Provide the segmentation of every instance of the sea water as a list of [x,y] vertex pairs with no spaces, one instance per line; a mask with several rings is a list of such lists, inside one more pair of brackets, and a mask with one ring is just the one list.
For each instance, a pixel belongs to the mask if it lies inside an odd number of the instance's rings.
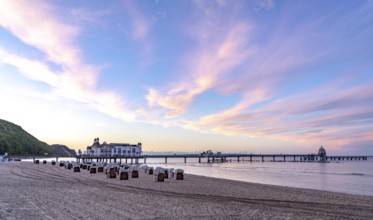
[[[147,158],[147,165],[155,167],[158,166],[168,168],[182,168],[186,173],[210,177],[219,178],[249,182],[303,188],[339,192],[351,194],[366,195],[373,196],[373,157],[368,157],[368,160],[329,162],[331,163],[303,162],[251,162],[247,161],[219,163],[198,163],[198,158],[188,158],[186,163],[184,163],[184,158],[168,158],[166,165],[164,159],[157,159]],[[59,158],[59,161],[75,161],[75,158]],[[46,160],[48,161],[54,160],[53,158]]]
[[355,194],[373,196],[373,157],[368,157],[367,161],[344,161],[327,163],[307,162],[251,162],[247,161],[219,163],[199,163],[191,159],[187,159],[187,163],[184,163],[184,158],[178,159],[169,159],[167,164],[147,160],[150,166],[160,166],[168,168],[181,168],[187,173],[211,177],[258,183],[303,188]]

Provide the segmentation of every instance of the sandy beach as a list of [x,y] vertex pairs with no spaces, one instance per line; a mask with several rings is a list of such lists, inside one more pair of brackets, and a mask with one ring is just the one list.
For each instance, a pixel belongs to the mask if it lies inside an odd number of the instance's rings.
[[106,178],[103,173],[91,174],[86,170],[76,173],[63,167],[55,166],[48,164],[35,164],[23,162],[12,162],[10,163],[0,163],[0,184],[1,188],[0,205],[0,219],[122,219],[373,219],[373,197],[295,188],[284,187],[210,178],[186,174],[183,181],[168,179],[163,182],[154,182],[154,176],[141,172],[138,179],[123,180]]

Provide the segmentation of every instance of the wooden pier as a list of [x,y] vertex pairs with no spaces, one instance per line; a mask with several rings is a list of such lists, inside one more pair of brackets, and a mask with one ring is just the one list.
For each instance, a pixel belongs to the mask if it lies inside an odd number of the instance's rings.
[[[199,154],[156,154],[152,155],[130,156],[117,155],[111,156],[97,156],[81,155],[76,157],[78,162],[88,161],[107,162],[122,162],[131,164],[135,163],[138,164],[141,159],[143,163],[147,163],[147,159],[164,159],[164,163],[167,163],[169,158],[176,158],[183,159],[184,163],[187,163],[187,159],[198,158],[198,162],[214,163],[237,162],[245,161],[250,162],[319,162],[320,156],[316,154],[231,154],[209,155],[210,156]],[[343,161],[363,161],[367,160],[367,156],[326,156],[325,162],[334,161],[332,162]]]

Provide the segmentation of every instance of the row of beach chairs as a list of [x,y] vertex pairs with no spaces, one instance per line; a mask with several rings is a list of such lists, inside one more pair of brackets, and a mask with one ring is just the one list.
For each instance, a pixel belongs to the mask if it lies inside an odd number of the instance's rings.
[[[67,169],[71,169],[75,172],[80,172],[81,169],[86,170],[93,174],[96,173],[103,173],[109,178],[115,178],[119,175],[119,180],[128,180],[129,177],[134,178],[139,178],[139,172],[141,171],[149,175],[154,175],[154,180],[157,182],[163,182],[169,178],[173,178],[176,180],[184,180],[184,171],[181,169],[166,168],[158,167],[155,168],[147,165],[137,166],[138,165],[133,166],[126,164],[113,163],[91,162],[81,163],[66,161],[59,161],[57,166],[64,167]],[[56,160],[50,163],[53,165],[57,165]],[[35,159],[34,163],[38,164],[40,162]]]

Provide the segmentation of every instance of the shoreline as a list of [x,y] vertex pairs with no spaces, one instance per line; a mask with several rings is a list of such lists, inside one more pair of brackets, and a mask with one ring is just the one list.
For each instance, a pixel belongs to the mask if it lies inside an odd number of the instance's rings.
[[263,184],[186,174],[184,181],[177,181],[173,179],[167,179],[162,183],[154,182],[153,177],[140,171],[139,178],[122,181],[118,179],[107,179],[103,173],[91,174],[85,170],[75,173],[62,167],[40,164],[11,162],[0,164],[0,184],[3,190],[0,199],[0,219],[68,219],[150,219],[154,218],[167,219],[216,219],[227,218],[240,219],[265,218],[288,219],[299,219],[300,215],[303,219],[331,219],[350,218],[373,219],[373,196],[356,195],[334,192]]

